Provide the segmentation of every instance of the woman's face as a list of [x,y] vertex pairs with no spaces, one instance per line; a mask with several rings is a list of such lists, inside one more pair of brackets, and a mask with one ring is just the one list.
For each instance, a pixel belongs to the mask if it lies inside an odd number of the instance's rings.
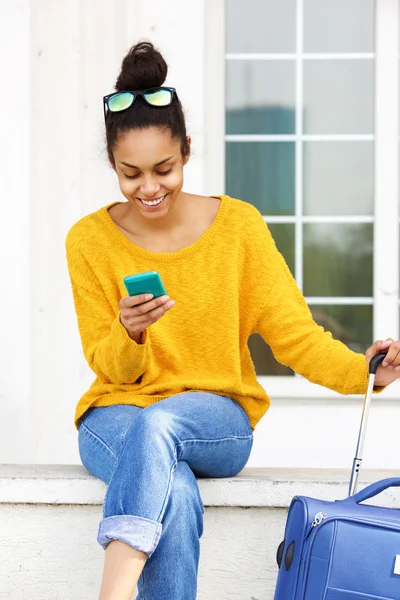
[[180,141],[172,138],[169,131],[152,127],[141,130],[129,130],[121,135],[113,152],[115,167],[122,193],[136,210],[146,218],[151,219],[161,218],[166,215],[183,188],[183,167],[187,160],[182,158]]

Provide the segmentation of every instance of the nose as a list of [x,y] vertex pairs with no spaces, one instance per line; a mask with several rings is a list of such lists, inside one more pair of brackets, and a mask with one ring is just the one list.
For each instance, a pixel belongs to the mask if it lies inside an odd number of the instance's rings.
[[150,176],[151,177],[146,177],[144,183],[141,185],[140,190],[141,194],[149,198],[153,198],[159,191],[161,186],[160,185],[156,180],[156,179]]

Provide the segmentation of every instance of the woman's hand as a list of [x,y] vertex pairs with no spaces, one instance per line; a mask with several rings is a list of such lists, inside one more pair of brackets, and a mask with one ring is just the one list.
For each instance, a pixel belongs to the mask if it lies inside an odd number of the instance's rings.
[[374,386],[387,386],[397,379],[400,375],[400,341],[396,341],[389,337],[386,341],[377,340],[366,352],[367,365],[367,369],[371,360],[378,352],[387,352],[386,358],[378,368],[375,379]]
[[146,328],[160,319],[176,302],[172,300],[167,295],[158,297],[152,300],[153,296],[149,294],[140,294],[142,295],[128,296],[121,299],[120,304],[120,321],[127,331],[130,338],[137,343],[141,343],[142,335]]

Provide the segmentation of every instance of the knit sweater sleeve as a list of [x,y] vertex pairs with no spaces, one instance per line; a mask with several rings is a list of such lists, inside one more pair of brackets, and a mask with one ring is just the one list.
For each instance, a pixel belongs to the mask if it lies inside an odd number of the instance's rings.
[[98,279],[83,255],[78,250],[73,250],[67,245],[67,259],[80,335],[84,354],[89,365],[100,381],[106,383],[125,384],[134,383],[143,375],[150,359],[150,340],[146,331],[143,336],[143,344],[138,344],[130,338],[126,330],[120,321],[120,313],[115,311],[107,298]]
[[366,390],[368,376],[365,355],[353,351],[340,341],[333,339],[332,334],[316,324],[304,298],[282,256],[277,249],[270,233],[266,227],[267,232],[263,234],[266,247],[265,255],[268,260],[268,267],[271,284],[262,301],[256,330],[270,346],[274,355],[279,362],[291,367],[294,371],[311,381],[343,394],[363,394]]

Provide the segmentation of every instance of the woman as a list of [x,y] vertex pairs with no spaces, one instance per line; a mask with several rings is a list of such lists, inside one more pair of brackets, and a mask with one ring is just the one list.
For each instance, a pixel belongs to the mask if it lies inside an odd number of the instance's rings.
[[[129,600],[137,583],[141,600],[193,600],[196,594],[203,507],[195,477],[232,477],[247,464],[252,446],[254,428],[269,407],[269,398],[257,381],[246,340],[257,331],[271,347],[277,359],[310,380],[342,393],[364,394],[367,381],[366,363],[379,351],[388,349],[386,365],[379,368],[376,379],[377,386],[386,386],[397,378],[400,370],[400,344],[391,340],[375,342],[364,356],[353,352],[316,324],[259,212],[250,204],[224,196],[206,197],[183,192],[183,169],[190,156],[190,144],[181,105],[175,89],[162,87],[167,75],[167,64],[150,42],[134,45],[123,61],[115,93],[104,98],[108,156],[126,201],[113,203],[83,218],[71,228],[66,241],[68,263],[84,354],[97,379],[78,403],[75,416],[82,462],[88,471],[108,484],[97,541],[106,549],[100,600]],[[153,298],[147,295],[127,296],[123,281],[125,276],[152,270],[158,271],[169,295]]]

